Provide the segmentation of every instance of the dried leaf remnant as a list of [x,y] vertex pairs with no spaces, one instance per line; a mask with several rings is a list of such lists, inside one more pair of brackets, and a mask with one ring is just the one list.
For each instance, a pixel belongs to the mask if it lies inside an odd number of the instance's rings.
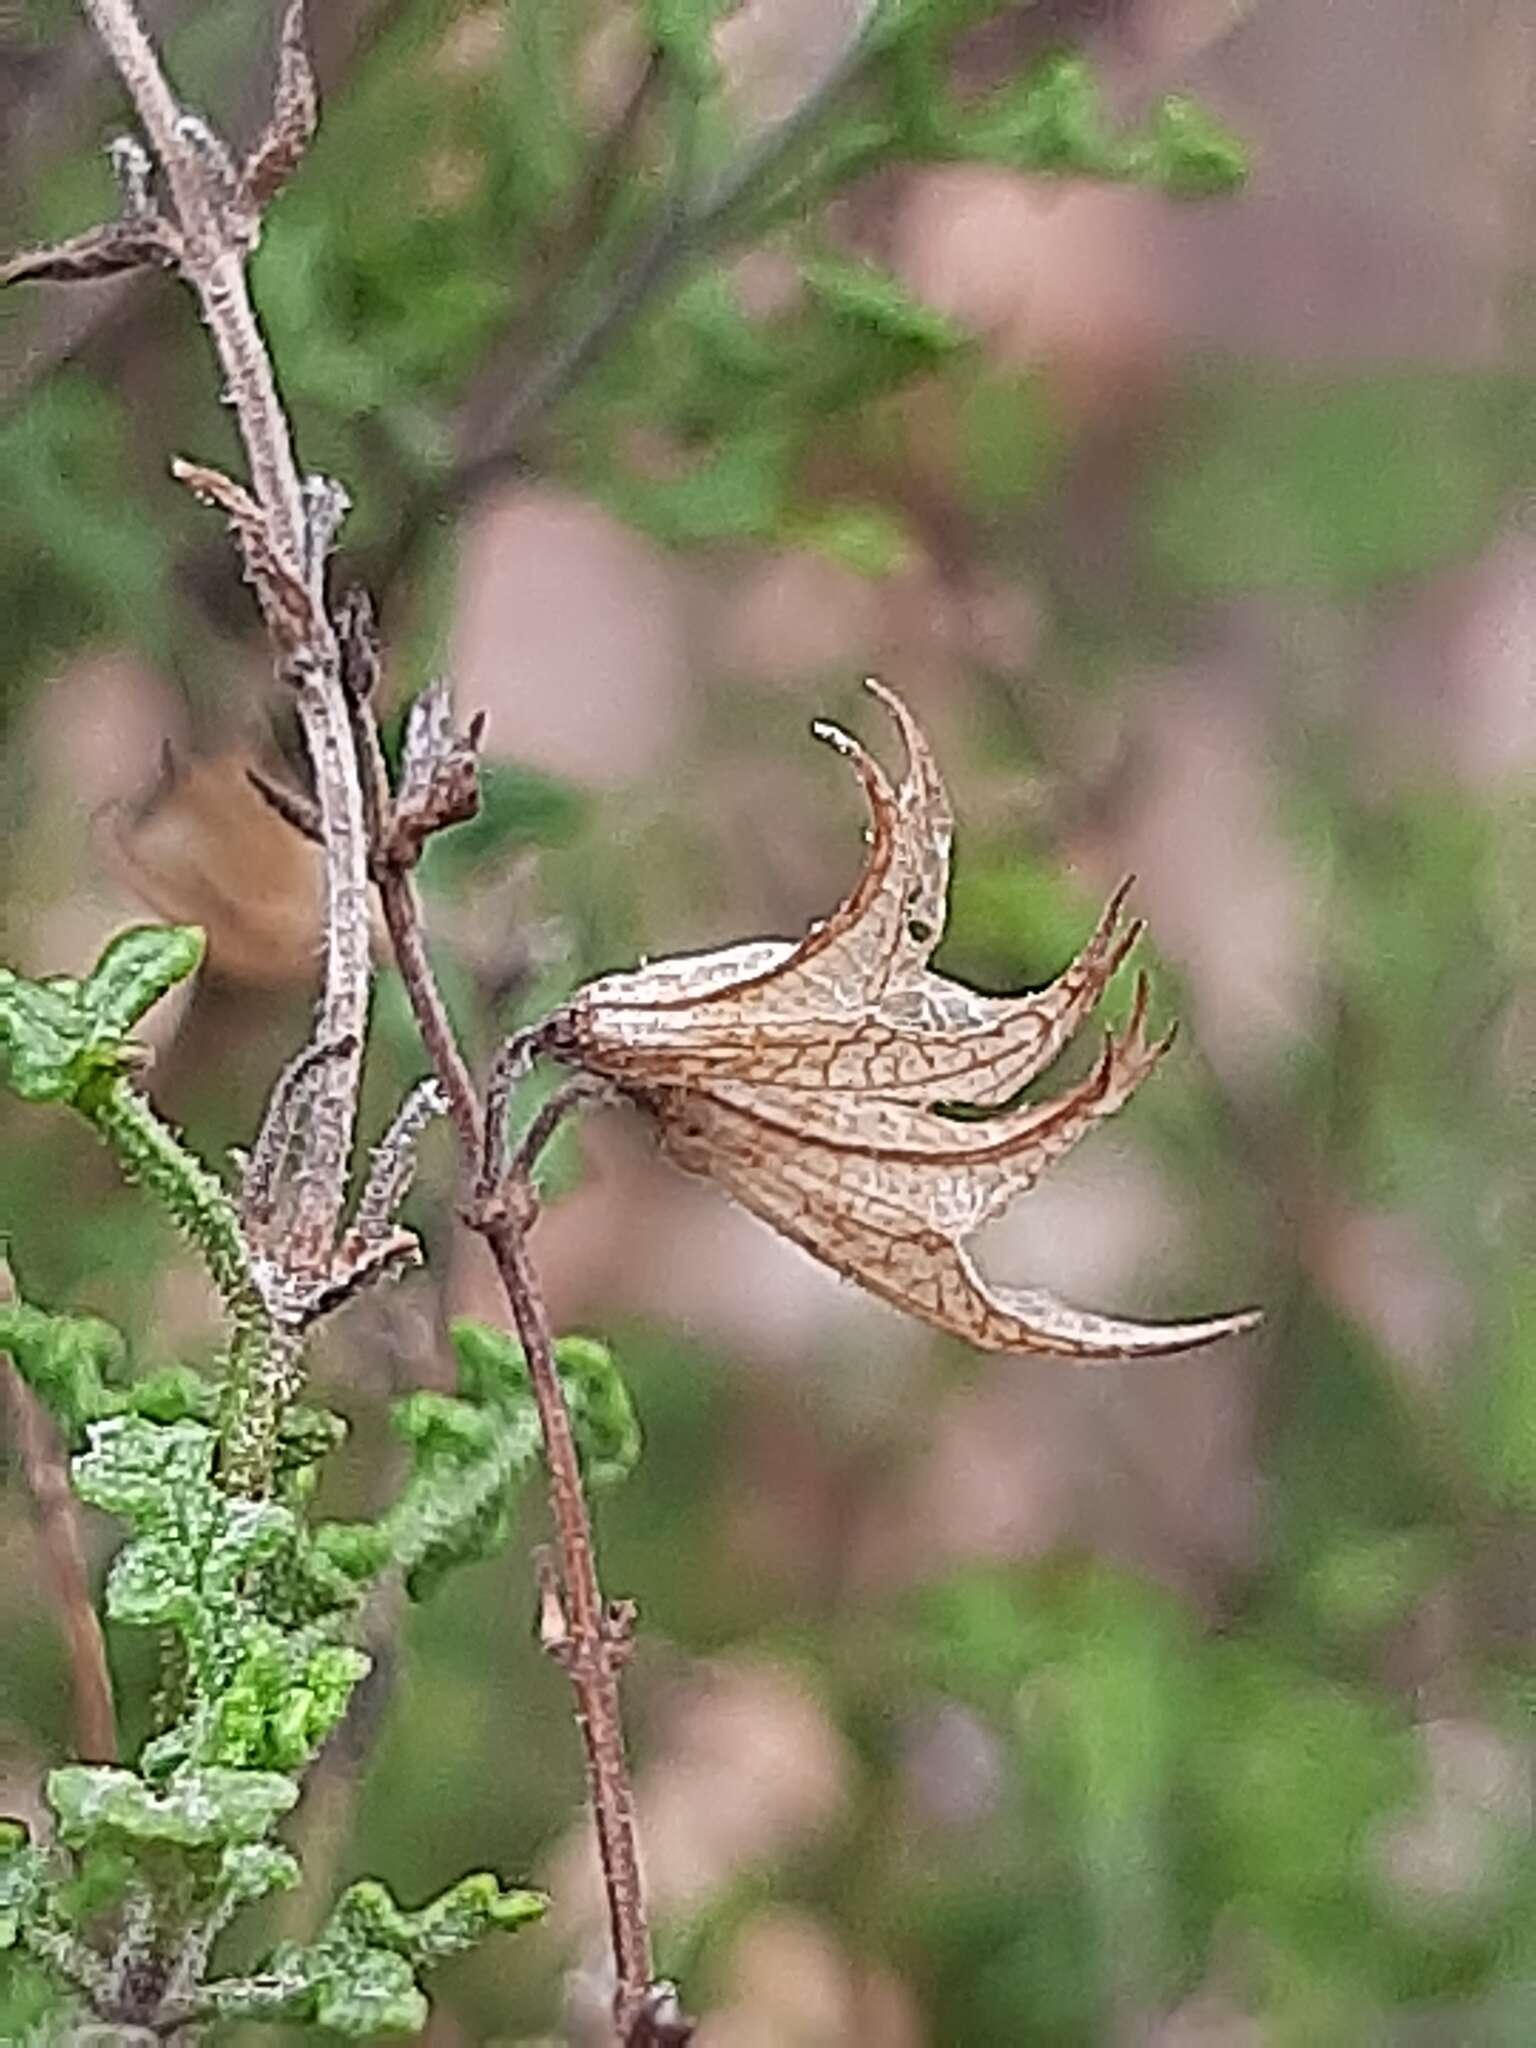
[[1006,1107],[1053,1062],[1089,1017],[1143,928],[1122,918],[1128,883],[1117,889],[1087,945],[1053,983],[1032,995],[987,997],[933,972],[928,963],[944,932],[954,820],[927,738],[896,695],[870,682],[902,732],[908,768],[898,789],[860,742],[830,724],[815,731],[849,759],[864,786],[872,819],[864,868],[846,901],[798,942],[768,940],[667,960],[589,983],[539,1031],[539,1049],[605,1080],[652,1117],[667,1155],[683,1169],[709,1177],[746,1208],[826,1264],[907,1312],[984,1350],[1038,1352],[1097,1362],[1163,1355],[1211,1343],[1254,1326],[1256,1311],[1162,1325],[1121,1320],[1074,1308],[1043,1290],[989,1284],[965,1248],[973,1233],[1028,1189],[1096,1123],[1126,1103],[1172,1042],[1147,1036],[1148,980],[1139,975],[1128,1019],[1085,1078],[1055,1100]]

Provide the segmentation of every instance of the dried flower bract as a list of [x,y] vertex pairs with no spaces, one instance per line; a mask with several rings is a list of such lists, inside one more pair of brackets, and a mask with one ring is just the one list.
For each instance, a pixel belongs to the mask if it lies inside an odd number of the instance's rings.
[[908,769],[898,789],[860,742],[829,724],[815,730],[852,762],[868,797],[872,818],[865,868],[842,906],[798,942],[759,941],[660,962],[588,983],[538,1034],[541,1050],[607,1080],[654,1119],[665,1151],[683,1169],[710,1177],[746,1208],[827,1264],[902,1309],[985,1350],[1042,1352],[1095,1362],[1161,1355],[1204,1345],[1254,1326],[1255,1311],[1167,1325],[1124,1321],[1073,1308],[1043,1290],[989,1285],[966,1251],[967,1240],[1136,1090],[1172,1042],[1147,1037],[1148,981],[1139,976],[1128,1020],[1084,1079],[1057,1099],[1008,1108],[1021,1089],[1049,1066],[1086,1021],[1143,928],[1121,922],[1128,883],[1117,890],[1083,950],[1048,988],[1020,997],[983,996],[932,972],[928,964],[945,928],[953,820],[945,790],[924,734],[893,692],[869,683],[901,729]]

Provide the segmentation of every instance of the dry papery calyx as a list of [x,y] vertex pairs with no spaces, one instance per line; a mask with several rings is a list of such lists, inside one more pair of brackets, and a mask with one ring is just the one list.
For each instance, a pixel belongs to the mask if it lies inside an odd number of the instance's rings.
[[872,679],[867,686],[892,715],[906,747],[907,769],[898,788],[856,738],[825,722],[814,730],[852,763],[870,803],[866,864],[846,900],[799,941],[761,940],[653,963],[588,983],[536,1033],[536,1048],[605,1081],[651,1117],[666,1153],[681,1168],[711,1178],[739,1203],[823,1262],[903,1310],[986,1351],[1045,1353],[1088,1362],[1160,1356],[1212,1343],[1255,1326],[1256,1310],[1184,1322],[1143,1324],[1075,1308],[1042,1289],[999,1286],[982,1279],[966,1244],[1100,1120],[1124,1105],[1170,1047],[1174,1033],[1148,1037],[1148,978],[1138,975],[1128,1017],[1084,1079],[1055,1099],[1012,1107],[1021,1089],[1050,1066],[1088,1019],[1143,929],[1122,917],[1130,882],[1117,888],[1084,948],[1049,987],[1023,996],[984,996],[930,970],[946,921],[953,815],[930,745],[895,693]]

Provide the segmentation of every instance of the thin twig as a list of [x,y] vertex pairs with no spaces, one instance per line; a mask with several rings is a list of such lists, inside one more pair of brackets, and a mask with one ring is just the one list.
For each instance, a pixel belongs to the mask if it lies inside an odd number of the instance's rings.
[[[597,1571],[594,1540],[573,1430],[555,1359],[553,1335],[538,1278],[528,1253],[523,1220],[492,1200],[475,1200],[468,1218],[493,1255],[527,1365],[542,1428],[551,1512],[559,1554],[558,1578],[545,1585],[543,1645],[565,1670],[573,1687],[598,1845],[616,1977],[614,2013],[619,2041],[632,2048],[665,2038],[651,2025],[658,1998],[620,1707],[619,1676],[630,1649],[633,1608],[604,1603]],[[462,1152],[465,1183],[474,1190],[482,1175],[486,1118],[427,957],[418,893],[408,871],[387,867],[378,877],[384,915],[417,1024],[445,1094]]]
[[114,1700],[104,1638],[90,1592],[77,1500],[70,1488],[65,1450],[46,1411],[5,1355],[0,1352],[0,1392],[30,1498],[38,1539],[55,1596],[53,1604],[66,1641],[73,1712],[73,1755],[99,1763],[116,1763],[118,1750]]
[[428,956],[419,893],[410,872],[396,870],[383,872],[379,881],[381,905],[396,959],[429,1060],[445,1092],[448,1112],[466,1160],[477,1165],[481,1147],[481,1113],[475,1085],[447,1011]]
[[506,386],[516,380],[519,366],[538,354],[542,339],[552,325],[559,327],[564,295],[580,275],[590,253],[601,246],[614,194],[619,190],[633,146],[666,73],[663,51],[654,46],[641,57],[630,89],[615,119],[610,123],[551,243],[567,253],[545,290],[535,293],[526,313],[515,316],[504,329],[478,369],[460,407],[456,431],[460,449],[474,449],[493,428],[505,402]]
[[[304,492],[269,355],[250,299],[245,268],[258,224],[230,201],[210,132],[179,105],[129,0],[81,0],[85,11],[114,59],[166,178],[180,233],[179,269],[199,301],[250,466],[252,495],[264,516],[273,551],[305,587],[309,604],[303,648],[285,664],[296,686],[297,708],[311,758],[325,853],[325,962],[317,1041],[349,1050],[335,1062],[302,1133],[303,1157],[291,1178],[291,1207],[280,1238],[295,1277],[318,1274],[328,1265],[340,1224],[354,1134],[370,975],[366,841],[358,773],[339,676],[338,650],[324,600],[323,565],[307,542]],[[264,1474],[243,1475],[259,1487]]]

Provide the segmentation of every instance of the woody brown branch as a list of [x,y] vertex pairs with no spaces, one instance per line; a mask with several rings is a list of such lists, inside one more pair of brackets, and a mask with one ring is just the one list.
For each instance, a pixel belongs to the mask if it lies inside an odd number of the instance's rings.
[[[571,1681],[598,1849],[615,1973],[614,2016],[617,2040],[630,2048],[661,2038],[647,2017],[657,2009],[653,1956],[623,1729],[619,1678],[632,1638],[633,1610],[627,1604],[606,1606],[600,1588],[592,1526],[568,1407],[556,1364],[553,1337],[537,1274],[529,1255],[522,1220],[481,1183],[486,1142],[485,1111],[460,1049],[427,955],[419,895],[410,871],[386,864],[379,873],[380,898],[392,946],[428,1055],[444,1090],[460,1145],[465,1186],[479,1192],[466,1218],[492,1253],[528,1368],[543,1436],[550,1509],[558,1553],[558,1573],[541,1587],[541,1639]],[[685,2021],[669,2037],[680,2044],[690,2037]]]

